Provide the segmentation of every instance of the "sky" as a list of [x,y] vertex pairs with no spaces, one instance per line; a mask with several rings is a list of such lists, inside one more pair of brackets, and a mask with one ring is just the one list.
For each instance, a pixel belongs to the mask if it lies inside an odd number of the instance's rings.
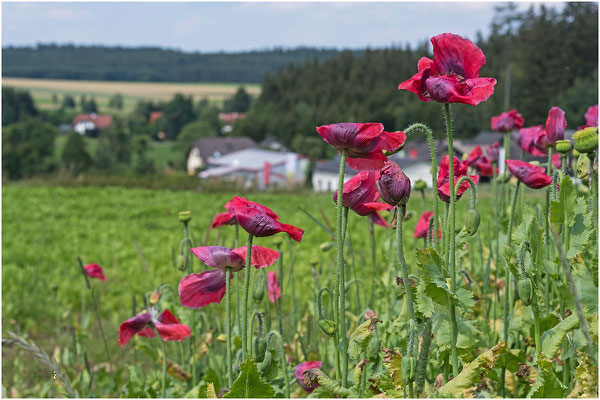
[[[318,3],[288,2],[254,3],[249,2],[227,3],[202,2],[198,3],[128,2],[67,2],[19,3],[2,2],[2,45],[34,45],[38,43],[53,43],[96,44],[131,46],[158,46],[190,51],[210,52],[223,51],[231,52],[279,47],[290,48],[299,46],[349,48],[380,47],[409,44],[413,46],[439,33],[452,32],[474,40],[478,30],[487,35],[495,6],[503,3],[479,2],[452,3],[448,2],[359,3],[355,2]],[[526,9],[531,3],[518,3],[520,9]]]

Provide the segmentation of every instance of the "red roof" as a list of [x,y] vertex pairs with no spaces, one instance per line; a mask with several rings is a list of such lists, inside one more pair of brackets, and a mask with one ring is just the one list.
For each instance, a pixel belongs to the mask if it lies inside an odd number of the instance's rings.
[[102,129],[106,128],[111,125],[113,118],[111,115],[101,115],[92,113],[90,114],[81,114],[75,117],[72,123],[73,127],[74,126],[79,123],[88,121],[93,122],[97,129]]
[[236,120],[245,118],[245,113],[231,112],[227,113],[221,112],[223,113],[219,113],[218,118],[221,121],[227,123],[232,123]]
[[160,111],[154,111],[150,113],[149,117],[149,121],[151,124],[163,116],[163,113]]

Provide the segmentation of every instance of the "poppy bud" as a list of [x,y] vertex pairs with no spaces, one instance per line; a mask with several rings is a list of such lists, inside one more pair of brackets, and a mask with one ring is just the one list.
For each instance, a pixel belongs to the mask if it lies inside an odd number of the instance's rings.
[[416,366],[416,362],[415,357],[406,356],[401,359],[401,376],[402,380],[406,383],[413,382],[414,380],[414,375]]
[[586,154],[580,154],[577,161],[577,174],[578,178],[583,179],[587,177],[589,175],[590,163],[589,159]]
[[511,176],[506,170],[503,174],[498,175],[498,176],[496,179],[497,183],[503,184],[509,181]]
[[329,336],[333,336],[336,330],[335,324],[333,321],[326,319],[323,319],[319,320],[319,326],[324,333]]
[[256,302],[260,302],[263,299],[264,295],[264,282],[258,282],[254,285],[253,296],[253,297]]
[[598,128],[594,127],[589,127],[578,131],[573,134],[574,145],[575,149],[581,153],[590,153],[596,150],[598,146]]
[[578,194],[585,195],[587,195],[590,191],[590,189],[586,186],[582,184],[578,185],[577,185],[576,189]]
[[418,179],[415,183],[414,188],[416,189],[414,190],[422,191],[426,189],[427,187],[427,186],[426,182],[420,179]]
[[180,222],[186,223],[190,221],[191,219],[191,212],[189,211],[181,211],[183,212],[179,212],[178,217]]
[[467,211],[466,218],[466,225],[467,233],[471,236],[473,236],[477,231],[480,224],[480,215],[477,209],[470,209]]
[[556,150],[560,153],[565,154],[571,151],[572,146],[569,140],[558,140],[556,143]]
[[264,359],[260,362],[259,362],[257,366],[259,371],[263,373],[270,367],[272,359],[272,356],[270,351],[265,351],[264,354]]
[[379,178],[376,182],[376,186],[382,199],[388,204],[395,207],[397,204],[406,205],[410,197],[411,185],[410,179],[406,176],[396,163],[390,161],[386,161],[385,166],[381,169]]
[[177,257],[176,264],[177,268],[182,271],[184,271],[186,268],[186,259],[184,255],[183,254],[179,254]]
[[313,257],[309,262],[312,267],[314,267],[318,265],[319,263],[319,258],[317,257]]
[[159,301],[161,297],[161,292],[158,290],[154,290],[156,291],[153,291],[150,297],[150,299],[149,301],[150,305],[156,305]]
[[265,357],[266,347],[266,341],[264,338],[260,337],[255,337],[253,340],[253,345],[252,343],[253,349],[253,353],[255,361],[259,363],[263,361]]
[[520,297],[524,305],[528,306],[532,304],[534,291],[532,282],[529,277],[520,278],[517,284],[519,297]]
[[337,245],[336,244],[335,242],[325,242],[320,245],[320,249],[322,252],[326,252],[330,250]]

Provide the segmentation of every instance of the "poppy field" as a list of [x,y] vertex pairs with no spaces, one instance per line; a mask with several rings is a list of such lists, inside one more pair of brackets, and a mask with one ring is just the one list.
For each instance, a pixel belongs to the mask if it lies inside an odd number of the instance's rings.
[[[267,398],[313,397],[322,398],[452,398],[475,397],[553,398],[598,397],[598,182],[597,178],[598,106],[590,105],[585,126],[575,127],[571,140],[565,137],[568,115],[557,105],[549,108],[546,124],[526,127],[527,116],[513,110],[490,116],[490,129],[504,134],[504,142],[474,149],[460,160],[453,148],[453,103],[476,106],[494,95],[495,78],[478,76],[487,59],[475,44],[457,35],[441,34],[432,38],[434,59],[420,58],[415,75],[398,78],[399,94],[441,109],[446,131],[432,132],[425,121],[410,124],[402,131],[388,133],[380,122],[346,122],[317,126],[314,133],[339,152],[339,185],[334,195],[176,193],[146,190],[29,188],[15,185],[3,188],[3,318],[4,390],[7,396]],[[431,147],[431,184],[411,181],[391,158],[412,135],[426,137]],[[519,159],[510,150],[511,132],[518,132]],[[445,139],[447,155],[436,154],[434,139]],[[346,166],[361,172],[345,181]],[[525,154],[537,157],[537,161],[524,161]]]

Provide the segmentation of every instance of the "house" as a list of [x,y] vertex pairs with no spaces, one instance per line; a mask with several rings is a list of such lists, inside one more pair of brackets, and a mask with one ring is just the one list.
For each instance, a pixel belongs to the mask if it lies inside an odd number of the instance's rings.
[[236,120],[245,118],[245,113],[231,112],[222,112],[218,114],[219,121],[224,124],[221,131],[224,135],[230,133],[233,129],[233,125]]
[[264,149],[276,151],[289,151],[289,149],[281,142],[270,135],[269,135],[259,143],[259,147]]
[[222,179],[241,182],[245,188],[255,185],[260,189],[288,184],[301,184],[305,178],[305,173],[309,161],[295,153],[274,151],[256,148],[248,148],[217,157],[209,157],[207,160],[208,168],[197,175],[202,179]]
[[93,113],[88,114],[81,114],[76,116],[72,122],[73,130],[77,132],[82,135],[88,134],[92,132],[96,132],[107,128],[112,124],[113,118],[111,115],[104,115]]
[[249,148],[257,148],[256,144],[250,137],[209,137],[197,140],[192,146],[188,152],[187,159],[187,169],[189,174],[192,175],[199,170],[207,167],[207,160],[211,157],[215,159],[233,152]]
[[161,111],[152,111],[149,115],[149,123],[152,124],[153,124],[164,115],[163,114]]
[[[315,192],[334,192],[337,190],[339,181],[339,174],[340,160],[338,155],[334,159],[317,162],[313,168],[311,180],[312,187]],[[344,178],[344,183],[355,175],[359,173],[359,171],[352,169],[346,164]]]

